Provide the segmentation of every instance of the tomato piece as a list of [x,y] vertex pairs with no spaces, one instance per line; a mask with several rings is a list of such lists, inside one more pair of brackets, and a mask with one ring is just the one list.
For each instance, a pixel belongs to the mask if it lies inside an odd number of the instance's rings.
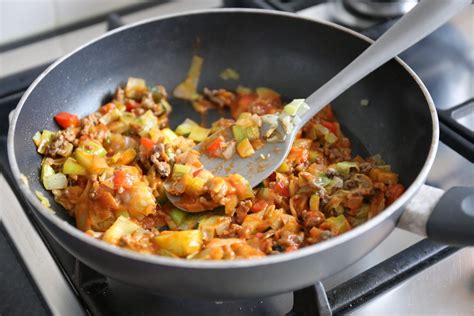
[[231,113],[234,118],[236,118],[243,112],[247,112],[249,108],[251,103],[255,101],[257,99],[257,95],[254,93],[251,93],[247,94],[240,94],[237,99],[236,104],[235,102],[231,108]]
[[395,184],[393,185],[389,185],[386,192],[385,193],[387,200],[387,205],[389,205],[393,203],[396,199],[401,196],[404,191],[404,186],[400,184]]
[[210,143],[207,147],[206,150],[207,154],[214,157],[218,157],[220,148],[223,141],[220,136],[211,142]]
[[277,182],[274,187],[274,191],[280,195],[285,197],[289,197],[290,196],[289,191],[289,187],[282,182]]
[[137,102],[133,100],[128,100],[126,104],[126,109],[129,113],[130,112],[135,109],[139,107],[140,107],[140,103]]
[[153,141],[150,138],[146,137],[141,137],[140,142],[147,151],[151,151],[153,149],[154,145]]
[[132,181],[132,180],[129,174],[122,170],[118,170],[114,172],[114,179],[113,177],[114,186],[117,188],[121,187],[125,189],[127,189],[131,188],[133,184]]
[[330,130],[333,134],[338,135],[338,128],[337,123],[333,122],[330,122],[322,120],[321,122],[321,126],[322,125]]
[[252,211],[257,212],[264,210],[268,206],[268,202],[264,200],[259,200],[259,201],[255,203],[252,207]]
[[204,169],[199,169],[193,172],[193,177],[197,177]]
[[100,108],[100,112],[103,114],[105,114],[112,110],[113,109],[117,108],[116,107],[114,103],[111,102],[106,104]]
[[68,128],[69,127],[76,127],[80,125],[80,121],[77,115],[72,114],[68,112],[60,112],[56,114],[54,118],[57,123],[64,129]]

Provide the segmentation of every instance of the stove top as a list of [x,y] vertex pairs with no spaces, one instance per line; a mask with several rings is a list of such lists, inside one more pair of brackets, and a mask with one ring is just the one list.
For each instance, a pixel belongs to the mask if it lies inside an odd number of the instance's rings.
[[[28,68],[17,74],[11,64],[0,71],[0,195],[2,202],[0,217],[0,284],[13,284],[7,287],[0,286],[0,314],[34,314],[151,315],[184,315],[202,313],[208,315],[271,315],[392,314],[446,314],[450,313],[469,314],[474,312],[474,249],[462,249],[438,245],[419,236],[397,229],[379,246],[353,266],[311,287],[294,292],[259,299],[230,302],[208,302],[158,297],[106,278],[76,260],[63,249],[39,226],[28,204],[17,192],[10,175],[6,153],[6,139],[8,114],[15,107],[26,88],[49,63],[68,51],[53,52],[48,56],[32,61],[36,58],[27,52],[32,45],[35,51],[42,42],[61,41],[68,42],[71,49],[96,36],[106,29],[105,21],[63,32],[61,38],[42,36],[41,40],[3,52],[0,46],[0,60],[5,66],[19,50],[26,56]],[[446,189],[456,185],[473,185],[473,96],[472,86],[473,62],[472,49],[474,34],[469,40],[464,37],[455,23],[451,23],[401,55],[426,84],[437,106],[441,122],[441,144],[427,183]],[[291,11],[308,17],[345,23],[334,14],[333,3],[312,0],[278,1],[274,0],[258,1],[223,1],[223,6],[242,6]],[[129,13],[124,11],[108,17],[108,26],[113,27],[152,16],[202,7],[213,7],[221,5],[220,1],[178,2],[159,4]],[[353,20],[346,23],[372,38],[376,38],[396,20],[387,18],[369,21],[364,17],[365,23],[354,24]]]

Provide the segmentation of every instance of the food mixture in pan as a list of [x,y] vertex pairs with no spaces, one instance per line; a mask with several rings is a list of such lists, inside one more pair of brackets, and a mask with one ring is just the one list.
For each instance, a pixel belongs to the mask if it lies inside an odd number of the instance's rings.
[[[202,94],[194,93],[191,98],[195,109],[202,113],[211,108],[229,108],[234,119],[222,118],[206,128],[188,118],[173,131],[167,124],[172,111],[164,86],[147,87],[143,79],[129,78],[125,87],[118,87],[112,101],[82,119],[71,113],[62,112],[55,115],[55,120],[62,129],[56,132],[46,130],[36,133],[33,139],[39,153],[44,156],[41,166],[41,179],[44,186],[75,219],[77,227],[89,235],[117,246],[144,253],[191,259],[236,259],[251,258],[292,251],[342,234],[372,218],[397,199],[404,190],[395,173],[378,157],[352,157],[350,140],[344,136],[329,105],[300,130],[287,159],[275,172],[253,190],[241,175],[215,176],[201,167],[199,155],[208,155],[217,159],[228,159],[238,154],[243,160],[269,141],[281,141],[277,120],[283,121],[283,129],[288,129],[295,114],[306,106],[302,100],[295,100],[286,105],[278,93],[268,88],[239,88],[235,91],[205,89]],[[177,209],[167,200],[165,192],[181,196],[191,213]],[[48,199],[36,192],[43,204],[48,205]],[[219,134],[224,128],[230,126],[231,133]],[[200,150],[192,149],[198,143]]]

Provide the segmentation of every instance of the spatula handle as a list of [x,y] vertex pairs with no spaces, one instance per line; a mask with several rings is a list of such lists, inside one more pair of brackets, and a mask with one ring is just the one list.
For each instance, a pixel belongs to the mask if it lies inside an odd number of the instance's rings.
[[352,62],[329,81],[308,97],[306,101],[309,105],[311,109],[303,115],[300,125],[302,126],[326,105],[337,97],[353,85],[386,62],[413,45],[434,31],[471,3],[471,0],[423,0],[388,30],[376,41]]

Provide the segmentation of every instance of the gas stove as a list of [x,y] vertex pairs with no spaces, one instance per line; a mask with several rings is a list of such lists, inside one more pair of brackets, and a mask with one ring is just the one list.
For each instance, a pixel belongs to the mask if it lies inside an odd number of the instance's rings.
[[[40,227],[30,207],[14,185],[9,169],[6,151],[6,138],[9,112],[13,110],[29,84],[55,59],[109,29],[146,18],[186,10],[224,6],[253,7],[294,12],[309,18],[332,21],[355,29],[375,39],[396,21],[411,6],[393,7],[374,15],[368,1],[337,0],[333,1],[311,0],[256,0],[252,1],[165,1],[143,4],[62,28],[51,33],[44,33],[23,41],[0,46],[0,201],[0,301],[0,315],[24,314],[33,315],[55,314],[60,315],[90,314],[95,315],[186,315],[193,314],[216,315],[270,315],[393,314],[465,315],[474,313],[474,249],[442,246],[416,235],[397,229],[383,242],[363,259],[345,270],[308,288],[271,297],[229,302],[203,301],[160,297],[109,279],[84,265],[69,254]],[[473,149],[474,134],[473,65],[474,26],[472,20],[474,12],[471,7],[466,16],[453,21],[399,56],[410,65],[426,84],[437,106],[441,124],[441,141],[437,156],[427,183],[445,189],[458,185],[474,186]],[[462,34],[465,29],[471,30],[471,34]]]

